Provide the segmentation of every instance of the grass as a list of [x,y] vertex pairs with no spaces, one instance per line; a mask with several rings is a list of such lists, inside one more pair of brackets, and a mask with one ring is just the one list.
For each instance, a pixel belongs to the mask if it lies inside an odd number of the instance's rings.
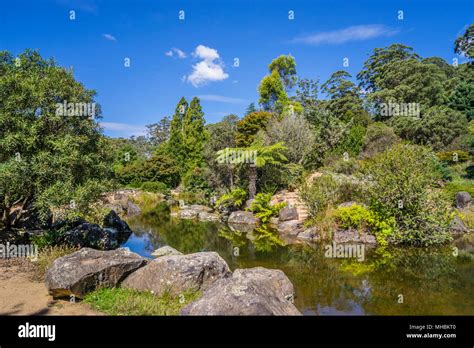
[[133,202],[143,211],[149,211],[154,209],[159,203],[163,202],[163,198],[161,194],[149,192],[141,191],[138,196],[132,198]]
[[187,291],[179,296],[173,296],[168,293],[166,293],[161,296],[156,296],[149,292],[142,292],[131,289],[117,288],[103,288],[90,293],[84,298],[84,302],[90,304],[92,308],[110,315],[119,316],[125,316],[129,315],[133,316],[150,315],[179,315],[181,309],[189,303],[197,299],[202,293],[194,291]]
[[33,277],[35,279],[42,281],[44,278],[46,271],[51,267],[54,260],[61,257],[72,253],[78,250],[79,248],[62,245],[57,246],[52,246],[41,248],[39,251],[37,260],[33,262],[35,266],[35,271]]

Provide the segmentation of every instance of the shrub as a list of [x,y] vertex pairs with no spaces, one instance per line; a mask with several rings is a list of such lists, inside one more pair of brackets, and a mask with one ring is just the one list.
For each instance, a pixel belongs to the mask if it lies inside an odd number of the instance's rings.
[[66,255],[68,255],[78,250],[78,248],[64,245],[60,245],[56,246],[38,246],[39,250],[38,259],[34,262],[36,266],[34,277],[36,279],[42,281],[44,280],[44,276],[47,270],[51,267],[53,262],[57,259]]
[[441,197],[437,196],[434,187],[441,174],[437,173],[438,160],[428,148],[412,145],[407,145],[399,144],[371,159],[363,170],[371,181],[366,190],[371,209],[383,220],[395,218],[397,229],[396,233],[390,237],[392,242],[420,245],[428,245],[446,242],[449,238],[449,221],[447,204]]
[[350,158],[346,160],[342,159],[336,161],[332,163],[331,167],[332,167],[334,172],[348,175],[355,174],[359,169],[359,165],[358,161],[353,158]]
[[400,141],[400,139],[395,133],[393,129],[384,124],[379,122],[375,122],[368,126],[366,134],[364,138],[362,147],[363,151],[362,156],[363,158],[367,158],[372,157],[377,154],[384,151]]
[[264,225],[268,223],[271,217],[277,216],[279,212],[286,204],[286,202],[283,202],[272,205],[270,202],[273,194],[267,193],[258,193],[255,197],[250,206],[247,210],[255,213],[256,217],[260,218],[260,220]]
[[246,197],[247,197],[247,193],[244,189],[240,188],[235,188],[229,192],[224,194],[216,201],[215,205],[216,207],[231,208],[235,208],[237,209],[241,207],[245,201]]
[[440,161],[445,162],[451,165],[468,161],[470,158],[469,154],[467,152],[460,150],[455,150],[451,151],[445,151],[436,153],[436,154]]
[[141,184],[141,190],[148,192],[158,193],[162,193],[166,195],[170,195],[170,191],[166,184],[159,182],[148,181]]
[[384,220],[383,220],[374,212],[360,205],[355,204],[347,207],[341,207],[336,210],[335,215],[336,220],[341,227],[346,228],[355,228],[360,231],[367,230],[371,232],[376,236],[377,240],[380,245],[387,245],[394,233],[396,226],[394,217]]
[[320,212],[324,211],[329,205],[336,203],[339,199],[339,185],[330,174],[325,174],[319,178],[315,178],[312,184],[304,183],[300,191],[301,193],[301,197],[306,204],[310,215],[314,217]]

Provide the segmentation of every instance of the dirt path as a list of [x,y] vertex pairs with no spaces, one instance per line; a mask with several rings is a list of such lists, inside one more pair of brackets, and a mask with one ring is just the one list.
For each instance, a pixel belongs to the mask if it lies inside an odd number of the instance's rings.
[[33,280],[34,269],[30,262],[21,259],[9,260],[0,259],[0,315],[102,315],[102,313],[92,310],[86,303],[72,303],[62,300],[53,300],[47,291],[44,283]]

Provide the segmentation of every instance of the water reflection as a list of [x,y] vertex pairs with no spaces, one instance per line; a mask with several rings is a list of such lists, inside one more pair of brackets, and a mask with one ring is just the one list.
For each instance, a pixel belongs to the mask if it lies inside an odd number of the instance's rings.
[[[157,248],[164,245],[169,245],[184,253],[190,253],[200,251],[216,251],[227,261],[231,269],[260,266],[269,268],[282,269],[295,286],[295,304],[302,313],[309,315],[427,315],[446,314],[474,315],[474,259],[471,255],[454,257],[451,248],[433,249],[377,249],[368,251],[364,262],[325,258],[323,245],[297,245],[285,246],[273,230],[243,232],[221,224],[178,219],[170,217],[170,208],[162,204],[152,211],[128,221],[135,232],[125,245],[133,251],[147,257]],[[403,303],[399,303],[399,294],[403,295]]]

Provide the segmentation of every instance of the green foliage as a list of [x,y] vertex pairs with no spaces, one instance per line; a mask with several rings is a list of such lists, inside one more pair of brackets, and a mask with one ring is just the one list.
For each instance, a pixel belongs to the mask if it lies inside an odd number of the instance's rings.
[[400,141],[400,138],[397,136],[392,128],[380,122],[374,122],[368,126],[366,134],[364,138],[363,143],[362,149],[363,149],[362,157],[372,157],[377,154],[383,152],[392,146]]
[[339,200],[339,185],[330,174],[325,174],[320,177],[314,179],[312,183],[304,183],[300,191],[301,197],[307,206],[310,216],[315,217],[319,213],[324,211],[331,205],[336,204]]
[[171,192],[170,191],[167,185],[161,182],[149,181],[142,183],[140,188],[144,191],[148,192],[159,193],[168,194]]
[[280,75],[276,69],[271,72],[271,74],[266,76],[262,79],[258,88],[259,96],[259,103],[263,108],[264,110],[269,111],[281,112],[288,101],[288,96],[285,90],[285,87]]
[[245,147],[250,146],[255,139],[255,135],[259,132],[258,131],[265,128],[268,122],[272,118],[272,113],[264,111],[257,111],[247,115],[241,120],[237,124],[237,131],[235,141],[236,145],[240,147]]
[[259,218],[262,224],[265,225],[269,222],[270,218],[278,215],[279,211],[285,206],[286,206],[286,202],[282,202],[278,203],[272,205],[270,202],[272,197],[272,193],[258,193],[255,197],[250,206],[247,210],[255,213],[255,216]]
[[347,207],[340,207],[336,210],[335,215],[336,220],[341,227],[346,229],[350,228],[354,228],[360,231],[369,231],[375,235],[378,242],[381,246],[387,245],[394,234],[396,229],[395,218],[391,217],[387,219],[383,220],[375,213],[367,208],[358,204],[354,204]]
[[345,136],[337,146],[335,150],[336,153],[342,154],[346,152],[352,156],[358,156],[362,149],[365,135],[367,129],[362,125],[356,124],[350,128],[348,132]]
[[461,82],[451,94],[448,102],[448,106],[465,114],[468,120],[474,120],[474,87],[473,83],[465,82]]
[[115,288],[102,288],[85,295],[84,302],[89,304],[95,309],[103,312],[109,315],[128,316],[157,315],[178,315],[183,307],[200,297],[201,293],[197,291],[189,290],[184,292],[179,296],[175,296],[167,292],[160,296],[156,296],[149,292],[142,292],[131,289]]
[[213,193],[213,188],[210,186],[208,178],[210,174],[209,169],[204,167],[204,168],[197,167],[192,170],[188,171],[182,178],[182,183],[185,190],[190,193],[198,193],[202,194],[207,197]]
[[436,153],[436,155],[440,161],[445,162],[451,165],[468,161],[470,159],[470,155],[466,152],[461,150],[456,150],[452,151],[444,151]]
[[244,189],[240,188],[235,188],[229,192],[224,194],[216,201],[215,206],[218,207],[235,208],[237,209],[241,207],[245,202],[246,196],[247,198],[247,193]]
[[391,242],[418,245],[427,245],[443,243],[449,240],[449,212],[446,202],[435,193],[434,186],[441,175],[437,171],[437,157],[428,149],[420,146],[406,145],[400,144],[395,146],[370,160],[364,170],[370,181],[367,187],[367,196],[369,200],[371,209],[383,220],[395,218],[398,234],[391,236]]
[[455,139],[467,132],[467,119],[462,113],[445,106],[436,106],[429,109],[423,114],[421,118],[416,118],[399,116],[391,118],[391,123],[397,135],[404,139],[411,141],[416,144],[432,146],[434,150],[440,150],[451,144]]
[[454,48],[455,53],[460,54],[458,55],[463,55],[473,60],[474,56],[474,24],[470,24],[470,25],[466,30],[464,34],[456,39],[455,44],[455,50]]
[[[36,52],[28,50],[17,57],[17,62],[11,54],[5,51],[0,53],[0,144],[0,208],[1,224],[8,226],[16,223],[10,214],[13,206],[19,203],[23,211],[30,211],[35,207],[45,218],[51,209],[67,205],[87,188],[101,188],[100,182],[112,177],[111,164],[112,160],[109,145],[101,134],[101,130],[97,120],[101,117],[100,106],[94,102],[95,91],[86,89],[83,85],[75,80],[72,73],[60,67],[52,60],[45,60]],[[81,110],[76,109],[77,117],[67,114],[73,109],[62,110],[65,102],[72,105],[81,105]],[[96,117],[88,117],[93,111]]]
[[201,167],[204,162],[204,144],[207,139],[207,133],[204,126],[205,124],[204,114],[199,100],[196,96],[192,100],[186,112],[182,121],[183,131],[183,139],[185,154],[185,168],[188,170],[192,170],[197,167]]
[[296,81],[296,63],[294,58],[290,55],[281,55],[273,60],[268,67],[270,73],[277,71],[286,89],[290,89],[295,85]]
[[183,96],[178,103],[176,107],[175,112],[172,118],[170,125],[170,135],[169,139],[167,143],[167,152],[178,164],[179,168],[185,168],[185,146],[183,136],[183,119],[189,105],[185,98]]

